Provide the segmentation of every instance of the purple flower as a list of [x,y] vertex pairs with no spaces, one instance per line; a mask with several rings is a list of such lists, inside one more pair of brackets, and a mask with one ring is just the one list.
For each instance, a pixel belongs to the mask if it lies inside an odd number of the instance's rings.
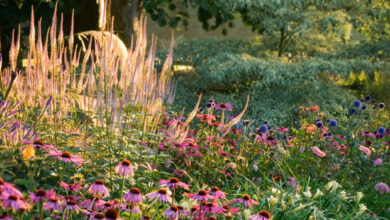
[[172,189],[173,191],[176,187],[180,187],[188,190],[189,189],[189,185],[180,181],[178,178],[174,177],[168,180],[164,179],[159,181],[158,183],[159,185],[163,185]]
[[379,183],[375,185],[375,190],[377,190],[381,196],[382,195],[384,195],[382,194],[388,193],[390,192],[390,188],[389,187],[386,183],[382,182]]
[[374,166],[377,166],[382,164],[383,162],[381,158],[377,158],[373,163]]
[[169,208],[164,211],[163,214],[167,219],[172,220],[178,220],[180,215],[179,214],[179,209],[177,207],[173,206]]
[[97,180],[89,187],[88,192],[89,192],[94,195],[100,194],[98,195],[105,197],[109,197],[110,195],[107,188],[105,187],[104,182],[103,180]]
[[123,160],[122,162],[118,164],[115,168],[116,173],[120,176],[128,177],[129,176],[134,176],[134,171],[129,160]]
[[156,198],[161,202],[167,202],[171,203],[172,202],[172,198],[169,194],[169,191],[166,189],[160,189],[156,192],[154,192],[146,194],[146,197],[150,200],[152,200]]

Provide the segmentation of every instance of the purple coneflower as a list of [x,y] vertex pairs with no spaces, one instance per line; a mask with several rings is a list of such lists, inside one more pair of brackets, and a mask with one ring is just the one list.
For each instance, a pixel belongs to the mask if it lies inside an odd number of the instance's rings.
[[377,166],[382,164],[383,162],[384,161],[380,158],[377,158],[373,163],[374,166]]
[[231,203],[233,202],[229,202],[227,205],[223,200],[222,205],[224,206],[222,206],[225,210],[225,216],[230,217],[232,217],[232,214],[236,214],[235,213],[239,212],[240,208],[236,207],[231,207]]
[[6,209],[10,209],[17,210],[24,209],[26,205],[25,203],[19,196],[15,195],[9,195],[7,198],[2,201],[2,206]]
[[2,192],[2,194],[6,194],[5,193],[9,195],[17,195],[19,197],[23,197],[23,195],[20,191],[15,188],[13,184],[8,183],[1,179],[0,180],[0,189]]
[[130,191],[123,196],[124,200],[127,202],[135,204],[140,203],[144,200],[142,198],[141,191],[137,188],[131,188]]
[[384,195],[382,194],[388,193],[390,192],[390,188],[389,187],[386,183],[382,182],[379,183],[375,185],[375,190],[377,190],[381,196],[382,195]]
[[172,202],[172,198],[169,194],[169,191],[166,189],[160,189],[156,192],[154,192],[146,194],[146,197],[150,200],[152,200],[156,198],[161,202],[167,202],[171,203]]
[[158,182],[159,185],[163,185],[172,189],[172,190],[176,190],[175,189],[177,186],[188,190],[189,189],[189,185],[180,181],[178,178],[174,177],[167,180],[163,179]]
[[107,188],[105,187],[104,182],[103,180],[97,180],[89,187],[88,192],[95,195],[98,194],[101,196],[105,197],[109,197],[110,195]]
[[80,209],[77,204],[76,201],[72,200],[71,201],[67,201],[65,207],[65,209],[73,211],[78,212]]
[[222,103],[224,102],[221,103],[216,105],[215,108],[217,110],[232,111],[233,107],[230,103]]
[[66,182],[61,181],[60,186],[64,188],[67,191],[74,192],[78,191],[83,188],[81,185],[82,184],[75,184],[77,183],[70,184],[64,183]]
[[30,192],[30,199],[33,203],[37,203],[44,200],[55,197],[55,193],[53,189],[48,190],[50,191],[46,191],[43,189],[39,189],[34,193]]
[[208,213],[221,214],[225,212],[226,211],[225,209],[221,207],[217,204],[213,202],[211,202],[207,203],[204,207],[203,205],[203,211],[201,212]]
[[100,213],[97,213],[93,215],[90,219],[91,220],[104,220],[105,218],[105,216],[104,215]]
[[93,208],[91,206],[92,202],[94,202],[93,207],[94,210],[99,210],[97,209],[105,204],[105,201],[103,200],[101,200],[100,196],[91,196],[91,198],[85,200],[79,203],[80,207],[84,208],[85,209]]
[[12,220],[12,218],[8,216],[4,215],[6,214],[1,214],[0,216],[0,220]]
[[127,203],[129,204],[122,204],[121,206],[121,210],[124,212],[126,212],[134,214],[139,214],[141,211],[137,206],[131,203]]
[[178,220],[180,215],[179,213],[179,209],[177,207],[173,206],[169,208],[164,211],[163,214],[167,219],[172,220]]
[[116,173],[120,176],[128,177],[129,176],[134,176],[134,171],[131,165],[131,163],[130,161],[125,159],[115,167],[115,169]]
[[253,220],[267,220],[271,219],[271,215],[268,211],[264,210],[261,210],[258,214],[250,216],[250,219]]
[[65,163],[68,163],[72,162],[76,164],[78,166],[82,165],[84,162],[84,160],[80,157],[82,156],[77,156],[73,155],[69,152],[51,151],[50,150],[49,155],[54,157],[58,159],[62,159]]
[[232,202],[237,203],[244,203],[244,205],[250,208],[252,207],[252,203],[253,205],[257,205],[260,203],[256,201],[251,199],[252,198],[248,195],[246,194],[241,198],[237,199],[233,199]]
[[224,199],[226,198],[226,194],[228,194],[224,192],[219,189],[220,188],[216,186],[212,186],[210,191],[207,192],[211,195],[216,199]]
[[118,218],[118,213],[116,209],[115,208],[112,208],[108,209],[105,213],[105,220],[117,220]]
[[193,194],[189,193],[185,193],[185,194],[187,197],[192,199],[192,200],[200,202],[210,200],[208,199],[213,199],[213,196],[209,195],[207,191],[205,190],[199,190],[198,193]]
[[43,209],[50,212],[56,211],[54,210],[61,211],[62,209],[62,204],[60,200],[59,201],[59,197],[53,197],[55,198],[51,198],[46,201],[43,205]]

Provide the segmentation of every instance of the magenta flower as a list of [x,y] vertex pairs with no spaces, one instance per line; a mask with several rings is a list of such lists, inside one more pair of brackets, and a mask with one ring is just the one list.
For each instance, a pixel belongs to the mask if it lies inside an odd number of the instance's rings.
[[71,192],[76,192],[83,188],[81,185],[81,184],[74,183],[72,184],[68,184],[62,181],[61,180],[60,186],[64,188],[66,191]]
[[377,166],[382,164],[383,162],[381,158],[377,158],[373,163],[373,166]]
[[132,214],[137,214],[141,213],[141,211],[137,206],[132,204],[133,203],[129,203],[127,204],[123,204],[121,205],[121,209],[123,212],[134,213]]
[[180,181],[178,178],[174,177],[167,180],[163,179],[158,182],[159,185],[163,185],[172,189],[172,190],[176,190],[175,189],[177,186],[188,190],[189,189],[189,185]]
[[137,188],[131,188],[130,191],[123,196],[124,200],[127,202],[135,204],[140,203],[144,200],[142,198],[141,191]]
[[172,220],[178,220],[180,215],[179,214],[179,209],[177,207],[173,206],[169,208],[164,211],[163,214],[167,219]]
[[97,180],[89,187],[88,192],[89,192],[94,195],[98,195],[97,194],[104,197],[109,197],[110,195],[107,188],[105,187],[104,182],[103,180]]
[[175,167],[174,172],[175,174],[179,176],[187,175],[187,172],[184,170],[177,170]]
[[62,202],[61,202],[59,197],[53,197],[55,198],[51,198],[46,201],[43,205],[43,209],[50,212],[56,211],[54,210],[61,211],[62,209]]
[[257,205],[260,203],[256,201],[251,199],[252,198],[248,195],[246,194],[241,198],[237,199],[233,199],[232,202],[235,203],[244,203],[244,205],[250,208],[252,207],[252,203],[253,205]]
[[209,195],[207,191],[205,190],[199,190],[198,193],[193,194],[189,193],[185,193],[185,195],[189,198],[190,198],[195,201],[199,202],[206,201],[210,199],[210,200],[213,199],[213,196]]
[[2,205],[5,209],[10,209],[17,210],[24,209],[26,208],[26,204],[24,200],[22,200],[19,196],[15,195],[10,195],[5,199],[3,200]]
[[73,155],[69,152],[51,151],[50,150],[49,155],[54,157],[58,159],[62,159],[65,163],[68,163],[72,162],[76,164],[78,166],[82,165],[84,162],[84,160],[80,157],[82,156],[77,156]]
[[8,216],[4,215],[6,214],[1,214],[0,216],[0,220],[12,220],[12,218]]
[[[58,150],[55,146],[51,145],[48,145],[44,143],[45,142],[39,139],[37,139],[33,141],[25,140],[24,139],[23,144],[29,145],[27,144],[32,144],[34,148],[41,149],[47,152],[52,151],[58,151]],[[24,148],[21,149],[24,150]]]
[[123,160],[122,162],[118,164],[115,168],[116,173],[120,176],[128,177],[131,176],[131,177],[134,176],[134,171],[129,160]]
[[40,189],[33,193],[30,192],[30,199],[33,203],[37,203],[44,200],[48,199],[53,198],[55,197],[55,193],[53,189],[48,190],[50,191],[45,191],[44,189]]
[[215,108],[217,110],[232,111],[233,107],[230,103],[222,103],[224,102],[221,103],[216,105]]
[[13,186],[15,185],[6,182],[1,179],[0,180],[0,192],[2,192],[1,194],[13,195],[17,195],[19,197],[23,197],[23,194],[18,190]]
[[312,147],[312,149],[313,153],[320,157],[325,157],[326,155],[326,153],[322,151],[317,147],[315,146],[316,147]]
[[238,212],[239,212],[240,208],[236,207],[231,207],[231,203],[233,202],[229,202],[227,205],[223,200],[222,205],[224,206],[222,206],[226,211],[225,210],[225,215],[228,216],[232,217],[232,214],[234,214]]
[[104,220],[105,218],[105,216],[104,215],[100,213],[97,213],[93,215],[90,219],[91,220]]
[[382,195],[385,193],[389,193],[390,192],[390,188],[389,187],[386,183],[382,182],[379,183],[375,185],[375,190],[377,190],[381,196]]
[[[85,200],[79,203],[79,206],[85,209],[87,209],[94,208],[92,209],[97,210],[106,203],[105,202],[104,200],[101,200],[100,196],[91,196],[91,198]],[[94,202],[93,207],[92,206],[92,202]]]
[[225,212],[226,210],[214,202],[210,202],[208,203],[204,206],[202,206],[203,210],[202,212],[207,213],[221,214]]
[[258,213],[258,214],[250,216],[250,219],[253,220],[267,220],[271,219],[271,215],[268,211],[264,210],[263,210]]
[[167,202],[171,203],[172,202],[172,198],[169,194],[169,191],[166,189],[160,189],[156,192],[154,192],[146,194],[146,197],[150,200],[152,200],[156,198],[161,202]]
[[73,211],[78,212],[80,209],[77,204],[76,201],[72,200],[71,201],[67,201],[65,207],[65,209]]
[[216,186],[212,186],[210,191],[207,192],[211,195],[216,199],[224,199],[226,198],[226,194],[228,194],[224,192],[219,189],[220,188]]

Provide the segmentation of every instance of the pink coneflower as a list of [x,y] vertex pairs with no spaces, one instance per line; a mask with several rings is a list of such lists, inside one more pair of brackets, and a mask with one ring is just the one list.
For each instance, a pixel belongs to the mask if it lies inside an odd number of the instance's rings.
[[202,212],[207,213],[221,214],[225,212],[226,211],[225,209],[221,207],[217,204],[213,202],[209,202],[204,206],[201,207],[203,208]]
[[200,202],[210,200],[208,199],[213,199],[213,196],[209,195],[207,191],[205,190],[199,190],[198,193],[193,194],[189,193],[185,193],[185,194],[187,197],[192,199],[192,200]]
[[8,183],[1,179],[0,180],[0,189],[2,192],[2,194],[6,194],[5,193],[9,195],[17,195],[19,197],[23,197],[23,195],[20,191],[15,188],[13,184]]
[[390,188],[389,187],[386,183],[382,182],[379,183],[375,185],[375,190],[377,190],[381,196],[382,195],[385,193],[389,193],[390,192]]
[[178,220],[180,215],[179,214],[179,209],[177,207],[173,206],[169,208],[164,211],[163,214],[167,219],[172,220]]
[[109,197],[110,195],[107,188],[105,187],[104,182],[103,180],[97,180],[89,187],[88,192],[95,195],[99,194],[101,196],[105,197]]
[[40,189],[33,193],[30,192],[30,199],[33,203],[37,203],[44,200],[55,197],[55,193],[53,189],[48,190],[50,191],[45,191],[44,189]]
[[105,220],[117,220],[119,215],[118,214],[117,210],[115,208],[112,208],[108,209],[105,213]]
[[[56,147],[52,145],[48,145],[44,143],[45,142],[39,139],[37,139],[33,141],[25,140],[24,139],[23,144],[32,144],[34,148],[41,149],[47,152],[52,151],[58,151],[58,149]],[[24,148],[21,149],[24,150]]]
[[43,205],[43,209],[50,212],[56,211],[54,210],[61,211],[62,209],[62,204],[60,200],[59,201],[59,197],[53,197],[55,198],[51,198],[46,201]]
[[83,216],[86,217],[88,218],[86,219],[92,219],[95,214],[95,211],[91,209],[86,209],[82,211]]
[[380,158],[377,158],[373,163],[374,166],[377,166],[382,164],[383,162],[384,161]]
[[241,198],[237,199],[233,199],[232,202],[237,203],[244,203],[244,205],[250,208],[252,207],[252,203],[253,205],[257,205],[260,203],[256,201],[251,199],[252,198],[248,195],[246,194]]
[[19,196],[15,195],[10,195],[5,199],[3,200],[2,205],[5,209],[10,209],[17,210],[24,209],[25,207],[25,203]]
[[115,208],[115,203],[112,201],[108,201],[104,203],[99,207],[103,210],[107,210],[111,208]]
[[66,182],[61,181],[60,186],[64,188],[67,191],[74,192],[78,191],[83,188],[81,185],[82,184],[75,184],[77,183],[70,184],[64,183]]
[[207,192],[211,195],[216,199],[224,199],[226,198],[226,194],[228,194],[224,192],[219,189],[220,188],[216,186],[212,186],[210,191]]
[[132,214],[137,214],[141,213],[141,210],[135,205],[131,203],[127,203],[129,204],[123,204],[121,205],[121,209],[123,212],[134,213]]
[[362,145],[359,147],[359,150],[363,152],[368,156],[372,155],[371,154],[371,150],[368,148]]
[[80,209],[77,204],[76,201],[72,200],[71,201],[67,201],[65,207],[65,209],[73,211],[78,212]]
[[172,199],[170,195],[169,196],[169,191],[166,189],[160,189],[156,192],[154,192],[146,194],[146,197],[150,200],[152,200],[156,198],[161,202],[167,202],[171,203],[172,201]]
[[267,220],[271,219],[271,215],[268,211],[264,210],[261,210],[258,214],[250,216],[250,219],[255,220]]
[[178,178],[174,177],[167,180],[163,179],[158,182],[159,185],[163,185],[172,189],[172,190],[176,190],[175,189],[177,186],[188,190],[189,189],[189,185],[180,181]]
[[177,206],[177,207],[179,210],[179,214],[182,216],[186,216],[190,214],[190,211],[186,211],[183,206],[179,206],[181,205]]
[[104,205],[105,203],[105,201],[103,200],[101,200],[100,196],[90,196],[92,197],[79,203],[80,207],[85,208],[83,209],[87,209],[92,208],[92,202],[94,202],[93,207],[94,210],[98,210],[99,208],[100,207]]
[[326,155],[326,153],[322,151],[317,147],[316,146],[311,148],[314,154],[315,154],[320,157],[325,157]]
[[184,170],[179,170],[175,168],[174,171],[175,174],[179,176],[187,175],[187,172]]
[[225,210],[225,216],[230,217],[232,217],[232,214],[236,214],[235,213],[239,212],[240,208],[236,207],[231,207],[231,203],[233,202],[229,202],[227,205],[223,200],[222,205],[224,206],[222,206]]
[[132,176],[130,177],[134,176],[134,171],[131,165],[131,163],[130,161],[125,159],[115,167],[115,170],[118,175],[121,176],[127,177]]
[[73,155],[69,152],[51,151],[50,150],[49,155],[54,157],[58,159],[62,159],[65,163],[68,163],[72,162],[76,164],[78,166],[82,165],[84,162],[84,160],[80,157],[82,156],[77,156]]
[[97,213],[93,215],[89,220],[104,220],[105,218],[105,216],[104,215],[100,213]]
[[222,103],[224,102],[221,103],[216,105],[215,108],[217,110],[232,111],[233,107],[230,103]]
[[141,191],[137,188],[131,188],[129,192],[124,195],[123,197],[126,202],[132,203],[134,204],[141,203],[143,199],[142,198]]

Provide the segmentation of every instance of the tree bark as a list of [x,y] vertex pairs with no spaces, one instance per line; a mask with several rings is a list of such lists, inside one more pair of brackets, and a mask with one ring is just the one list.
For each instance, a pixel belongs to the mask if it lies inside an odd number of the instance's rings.
[[109,22],[106,24],[111,25],[111,17],[114,17],[114,30],[128,47],[131,41],[131,36],[137,31],[138,19],[140,15],[141,9],[141,0],[109,0],[108,5],[107,12],[108,10],[107,16]]

